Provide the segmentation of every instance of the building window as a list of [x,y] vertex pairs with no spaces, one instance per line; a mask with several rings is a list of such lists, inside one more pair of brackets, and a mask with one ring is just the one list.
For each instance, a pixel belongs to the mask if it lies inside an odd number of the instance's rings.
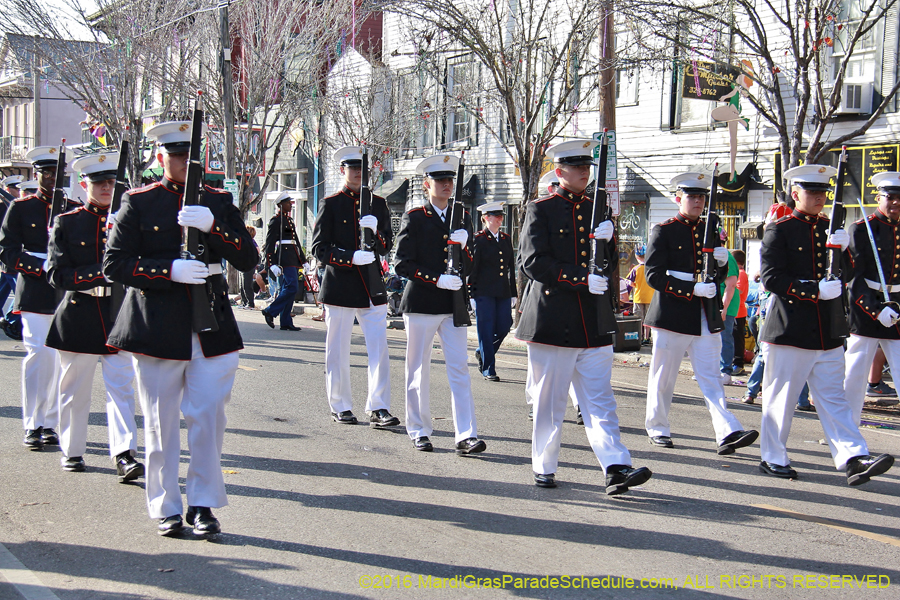
[[458,146],[471,146],[477,144],[475,137],[475,120],[470,110],[477,105],[477,100],[472,93],[476,90],[477,68],[474,62],[461,62],[448,65],[446,91],[447,102],[446,141],[449,145]]
[[638,83],[639,67],[630,65],[627,55],[627,50],[630,45],[629,38],[631,37],[628,31],[617,32],[615,40],[616,52],[616,57],[620,67],[616,71],[616,105],[621,106],[636,105],[638,102]]

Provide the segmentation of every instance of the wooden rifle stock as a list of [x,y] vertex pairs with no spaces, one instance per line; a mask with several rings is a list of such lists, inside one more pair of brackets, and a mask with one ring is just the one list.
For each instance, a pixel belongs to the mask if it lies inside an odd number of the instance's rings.
[[[850,333],[846,313],[847,307],[845,306],[846,296],[842,282],[842,292],[839,297],[822,302],[826,316],[829,338],[848,338]],[[843,229],[846,215],[843,200],[843,191],[846,174],[847,154],[845,145],[840,155],[832,210],[828,233],[829,237],[836,229]],[[834,247],[827,245],[827,263],[826,280],[841,280],[841,269],[842,251],[839,245]],[[874,253],[877,261],[878,253]]]
[[[129,156],[130,146],[128,140],[123,140],[120,146],[120,151],[119,160],[116,173],[116,182],[112,200],[110,205],[109,214],[112,215],[119,211],[121,205],[122,197],[127,189],[126,175]],[[110,308],[110,321],[114,323],[124,300],[125,290],[124,284],[115,281],[112,285]],[[108,221],[111,227],[115,225]]]
[[55,217],[61,214],[65,211],[67,200],[63,187],[65,172],[67,167],[66,158],[66,148],[65,144],[66,140],[63,137],[59,149],[53,195],[48,225],[48,229],[52,228]]
[[710,333],[717,333],[724,330],[724,321],[722,316],[723,302],[720,286],[716,282],[717,265],[713,255],[714,250],[720,245],[718,230],[719,219],[715,209],[715,203],[717,191],[718,165],[716,163],[712,176],[712,182],[708,201],[704,236],[702,266],[701,273],[698,278],[700,283],[711,283],[716,284],[716,295],[711,298],[702,298],[702,302],[707,321],[707,325]]
[[[462,265],[462,253],[464,249],[458,244],[448,241],[448,262],[446,274],[459,277],[462,281],[461,288],[452,292],[453,300],[453,319],[455,327],[466,327],[472,325],[468,310],[468,292]],[[464,157],[464,151],[460,159],[458,170],[455,195],[450,204],[449,229],[451,233],[463,227],[463,218],[464,208],[460,200],[463,193]]]
[[[183,206],[199,205],[203,174],[203,168],[200,159],[200,149],[204,116],[202,96],[198,96],[193,115],[191,141],[187,174],[183,199]],[[206,284],[187,285],[192,305],[192,326],[194,333],[218,331],[218,323],[214,312],[212,287],[208,277]],[[197,260],[209,264],[206,249],[200,242],[200,231],[192,227],[184,227],[181,258],[187,260]]]
[[[599,159],[596,172],[590,237],[592,246],[592,250],[588,268],[590,274],[607,277],[605,271],[608,267],[610,258],[607,252],[607,241],[594,238],[593,233],[600,223],[609,219],[609,211],[606,187],[606,167],[608,155],[608,145],[607,130],[604,129],[601,142]],[[607,291],[597,298],[597,318],[599,335],[616,335],[618,328],[613,305],[612,282],[609,282]]]
[[[360,250],[374,252],[376,261],[360,267],[368,293],[373,302],[377,299],[386,301],[387,295],[379,257],[375,249],[375,237],[373,232],[365,227],[360,227]],[[371,215],[372,194],[369,186],[368,157],[367,149],[365,147],[362,158],[362,176],[360,194],[360,217]]]

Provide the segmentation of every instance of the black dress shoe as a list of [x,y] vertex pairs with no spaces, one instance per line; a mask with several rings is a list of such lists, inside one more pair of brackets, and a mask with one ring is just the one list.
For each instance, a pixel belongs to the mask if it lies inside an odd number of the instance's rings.
[[612,465],[607,469],[606,480],[606,491],[607,495],[618,495],[627,492],[629,488],[641,485],[651,478],[652,472],[646,467],[641,467],[636,469],[625,465]]
[[38,450],[42,450],[44,443],[41,434],[43,429],[39,427],[39,428],[32,430],[26,430],[24,439],[23,440],[23,445],[33,451]]
[[299,331],[302,329],[293,325],[289,326],[282,326],[281,325],[280,330],[285,331]]
[[655,446],[667,448],[674,448],[674,444],[670,436],[650,436],[649,439],[649,443]]
[[370,427],[378,428],[398,426],[400,422],[398,418],[390,414],[388,410],[384,409],[380,409],[373,411],[370,415]]
[[479,372],[483,372],[484,368],[483,367],[483,360],[480,352],[481,351],[476,349],[475,352],[475,356],[478,366]]
[[332,418],[335,422],[343,424],[357,424],[358,422],[357,418],[353,415],[352,411],[347,410],[340,413],[331,413]]
[[809,412],[816,412],[816,410],[815,406],[811,404],[805,405],[799,405],[799,403],[796,407],[796,410],[800,411]]
[[63,471],[71,472],[85,472],[85,462],[81,456],[76,457],[64,457],[61,462]]
[[158,530],[158,534],[162,536],[171,536],[180,532],[183,527],[183,523],[181,515],[179,514],[160,519],[159,518]]
[[858,456],[850,459],[847,463],[847,470],[848,484],[851,486],[857,486],[868,482],[870,478],[885,473],[894,464],[894,457],[888,454],[882,454],[876,457],[869,455]]
[[428,437],[426,436],[416,437],[413,443],[415,449],[421,451],[425,452],[429,452],[433,451],[433,446]]
[[274,321],[274,316],[271,315],[263,309],[261,312],[264,317],[266,323],[269,327],[274,329],[275,326]]
[[189,506],[184,520],[193,527],[193,531],[195,535],[209,535],[221,533],[221,529],[219,521],[215,518],[210,508],[206,507],[197,507]]
[[733,454],[737,449],[745,447],[755,442],[759,435],[757,431],[753,430],[742,431],[738,430],[731,433],[717,446],[717,455],[726,455]]
[[576,419],[576,423],[579,425],[584,425],[584,420],[580,407],[575,410],[577,410]]
[[456,445],[456,453],[462,455],[480,453],[486,450],[486,444],[485,442],[474,437],[460,441]]
[[484,375],[484,379],[488,381],[497,382],[501,381],[500,380],[499,375],[498,377],[495,373],[494,375]]
[[553,488],[557,487],[557,483],[555,481],[555,474],[545,474],[533,473],[533,479],[536,486],[546,488]]
[[56,432],[51,428],[43,428],[41,433],[41,437],[44,445],[59,445],[59,438]]
[[120,483],[125,483],[144,476],[145,474],[145,469],[143,464],[136,461],[129,451],[118,454],[115,460],[117,473]]
[[798,477],[797,472],[788,466],[784,466],[778,465],[764,461],[760,461],[759,468],[761,472],[780,478],[791,479],[797,479]]

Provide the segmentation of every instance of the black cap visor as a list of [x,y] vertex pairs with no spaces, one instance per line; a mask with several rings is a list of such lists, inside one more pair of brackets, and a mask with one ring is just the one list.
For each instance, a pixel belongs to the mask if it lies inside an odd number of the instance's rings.
[[435,180],[444,179],[452,179],[456,177],[456,172],[451,170],[452,171],[434,171],[426,174],[428,177]]
[[105,171],[88,174],[84,175],[85,179],[93,183],[115,179],[117,174],[115,170],[108,170],[110,171]]
[[167,154],[173,154],[186,153],[190,151],[191,142],[176,142],[164,144],[162,144]]
[[832,189],[832,187],[829,183],[817,182],[812,182],[794,181],[793,184],[807,191],[827,191]]
[[690,195],[702,195],[709,196],[710,190],[706,188],[696,187],[682,187],[681,190],[683,194]]
[[593,165],[594,161],[593,157],[589,155],[584,155],[580,156],[561,157],[555,160],[558,164],[572,166]]

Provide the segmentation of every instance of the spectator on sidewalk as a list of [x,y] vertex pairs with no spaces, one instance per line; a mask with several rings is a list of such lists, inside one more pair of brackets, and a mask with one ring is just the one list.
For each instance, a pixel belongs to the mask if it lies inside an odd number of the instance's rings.
[[745,331],[746,331],[748,311],[747,306],[747,299],[749,291],[749,279],[745,270],[746,254],[741,250],[734,250],[732,254],[738,266],[739,271],[737,283],[737,289],[739,293],[739,303],[733,330],[734,348],[734,359],[732,375],[744,375]]
[[[240,297],[241,307],[251,309],[255,309],[254,293],[253,288],[254,279],[256,272],[256,267],[242,273],[241,278]],[[255,238],[256,234],[256,229],[252,226],[248,225],[246,228],[251,238]],[[255,239],[252,239],[254,246],[258,249],[258,245]]]
[[[736,292],[736,288],[739,272],[737,263],[731,252],[727,252],[727,275],[725,281],[719,285],[723,300],[722,319],[724,323],[724,328],[721,333],[722,344],[720,356],[720,373],[724,385],[730,385],[735,349],[733,331],[735,320],[737,314],[740,297]],[[719,230],[723,243],[727,240],[724,230]]]
[[635,256],[638,262],[632,269],[628,275],[626,280],[630,281],[633,287],[633,314],[641,318],[641,345],[649,345],[651,338],[650,328],[643,325],[644,321],[655,291],[646,281],[645,272],[645,259],[646,247],[643,244],[635,249]]

